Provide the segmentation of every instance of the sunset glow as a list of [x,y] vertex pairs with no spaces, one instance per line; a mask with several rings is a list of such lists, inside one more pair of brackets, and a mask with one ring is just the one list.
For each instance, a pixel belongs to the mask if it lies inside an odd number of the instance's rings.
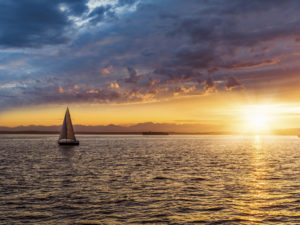
[[248,132],[253,133],[266,132],[270,131],[270,125],[273,121],[274,124],[276,122],[273,117],[272,107],[267,105],[260,105],[256,106],[250,106],[245,108],[244,110],[245,130]]
[[[0,41],[0,126],[9,127],[37,125],[51,126],[60,124],[67,106],[69,106],[74,123],[89,126],[104,125],[118,125],[127,126],[146,123],[165,124],[164,128],[173,131],[172,125],[184,127],[183,131],[217,133],[269,133],[283,129],[295,129],[300,127],[299,55],[299,46],[300,30],[297,25],[299,15],[296,2],[284,1],[274,4],[268,1],[258,4],[249,2],[249,7],[244,7],[237,1],[228,1],[227,4],[193,1],[189,2],[165,0],[166,2],[147,0],[113,1],[91,0],[72,3],[65,1],[39,4],[35,1],[30,0],[17,4],[3,4],[3,18],[4,24]],[[32,16],[44,11],[49,12],[43,20],[38,20]]]

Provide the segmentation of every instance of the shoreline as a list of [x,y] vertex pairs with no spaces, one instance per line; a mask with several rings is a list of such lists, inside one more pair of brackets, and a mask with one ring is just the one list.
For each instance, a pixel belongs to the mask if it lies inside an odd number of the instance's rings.
[[[164,133],[168,133],[168,135],[164,134],[152,134],[148,135],[142,134],[146,132],[76,132],[76,135],[131,135],[152,136],[158,136],[179,135],[224,135],[245,136],[297,136],[297,134],[279,133],[259,134],[248,133],[240,134],[242,133],[226,132],[208,132],[190,133],[170,132],[162,132]],[[52,131],[0,131],[0,135],[14,135],[12,134],[19,135],[59,135],[60,132]],[[161,132],[152,132],[155,133],[163,133]]]

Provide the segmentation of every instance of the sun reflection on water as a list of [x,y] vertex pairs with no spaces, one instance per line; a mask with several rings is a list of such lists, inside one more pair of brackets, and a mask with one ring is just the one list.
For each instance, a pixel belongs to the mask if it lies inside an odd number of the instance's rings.
[[244,219],[254,222],[263,222],[266,220],[275,219],[283,215],[289,216],[290,212],[287,211],[281,206],[290,203],[290,201],[286,199],[286,195],[277,193],[280,187],[274,186],[274,182],[272,177],[272,173],[274,168],[271,167],[269,162],[270,158],[270,152],[264,148],[264,139],[259,136],[254,136],[252,147],[252,157],[249,161],[251,172],[248,178],[244,179],[247,183],[248,191],[246,198],[242,203],[240,201],[239,203],[242,207],[241,212],[245,214]]
[[253,146],[255,149],[256,150],[261,150],[262,146],[261,145],[261,139],[259,135],[256,135],[254,139],[254,143]]

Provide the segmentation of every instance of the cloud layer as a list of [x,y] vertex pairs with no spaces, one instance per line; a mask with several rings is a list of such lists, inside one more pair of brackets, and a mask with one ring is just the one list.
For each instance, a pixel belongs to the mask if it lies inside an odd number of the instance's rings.
[[283,65],[296,68],[300,35],[300,5],[298,1],[218,0],[207,1],[195,0],[184,1],[178,0],[121,0],[109,1],[55,0],[51,1],[21,0],[0,0],[0,103],[3,109],[22,105],[80,103],[124,103],[158,101],[178,96],[199,95],[217,92],[247,90],[253,83],[252,75],[261,76],[268,80],[268,71],[281,70]]

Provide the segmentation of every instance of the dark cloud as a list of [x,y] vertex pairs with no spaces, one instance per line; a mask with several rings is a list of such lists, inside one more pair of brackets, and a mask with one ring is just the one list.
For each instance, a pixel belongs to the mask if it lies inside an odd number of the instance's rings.
[[87,4],[88,0],[57,0],[58,3],[62,5],[66,5],[68,7],[70,14],[77,16],[81,16],[82,14],[88,10]]
[[226,81],[226,89],[229,90],[233,90],[231,89],[243,86],[233,77],[231,76],[227,78]]
[[127,5],[131,5],[137,2],[137,0],[119,0],[118,3],[118,5],[122,6]]
[[215,84],[212,78],[210,77],[208,77],[205,81],[205,88],[206,92],[213,91],[215,88]]
[[[90,23],[94,25],[102,21],[103,21],[104,18],[106,13],[111,9],[111,6],[109,5],[107,6],[101,6],[94,9],[89,15],[90,19]],[[109,15],[112,16],[114,15],[111,11]]]
[[[176,0],[165,0],[161,1],[151,0],[138,1],[130,0],[120,0],[115,3],[104,4],[92,9],[87,9],[87,1],[71,0],[38,1],[34,0],[10,1],[0,0],[0,45],[2,49],[13,48],[16,52],[0,52],[0,94],[4,96],[15,96],[13,100],[6,98],[1,99],[1,105],[14,105],[23,104],[21,100],[26,95],[31,104],[77,102],[99,102],[97,103],[150,101],[177,95],[193,95],[216,91],[229,91],[235,88],[247,87],[248,80],[243,77],[253,73],[258,77],[265,70],[277,68],[287,56],[293,57],[295,64],[300,36],[300,1],[216,0],[192,0],[188,1]],[[30,49],[30,47],[43,47],[45,44],[50,48]],[[59,86],[64,91],[59,93]],[[251,87],[255,86],[251,80]]]
[[220,56],[217,55],[215,51],[214,46],[185,46],[178,49],[177,50],[173,56],[173,60],[171,61],[170,62],[170,66],[176,66],[180,65],[186,67],[197,69],[208,69],[212,68],[217,67],[217,64],[220,60]]
[[[300,18],[296,15],[300,10],[300,4],[296,1],[275,1],[276,3],[272,1],[226,1],[226,5],[223,1],[212,1],[214,4],[207,4],[204,9],[199,6],[199,11],[195,10],[190,15],[177,19],[175,28],[170,33],[170,35],[189,37],[191,42],[186,42],[184,48],[180,47],[174,56],[174,64],[181,62],[186,66],[195,67],[201,69],[222,69],[235,67],[239,62],[240,53],[239,50],[248,48],[249,50],[260,44],[265,43],[272,47],[272,41],[282,40],[288,38],[296,39],[300,34],[300,30],[299,26]],[[261,63],[254,56],[254,52],[249,52],[247,64],[263,64],[263,61],[272,59],[261,58]],[[228,58],[237,58],[237,63],[233,60],[228,60]],[[285,20],[280,19],[279,15],[284,16]]]
[[140,78],[137,74],[136,70],[135,69],[131,67],[127,67],[127,69],[129,74],[129,78],[125,79],[125,82],[130,83],[137,83],[137,82]]
[[[44,45],[48,45],[65,43],[70,39],[69,34],[72,23],[67,16],[71,15],[80,16],[86,9],[87,11],[86,1],[78,0],[55,0],[51,1],[43,0],[38,1],[34,0],[21,0],[23,1],[13,0],[8,1],[4,0],[0,0],[0,46],[5,47],[39,47]],[[66,9],[65,12],[60,9],[65,5]]]
[[202,79],[202,74],[196,70],[191,69],[187,68],[178,68],[174,67],[176,68],[160,68],[155,70],[154,73],[155,73],[162,76],[161,78],[166,81],[169,82],[177,82],[194,81],[198,81]]

